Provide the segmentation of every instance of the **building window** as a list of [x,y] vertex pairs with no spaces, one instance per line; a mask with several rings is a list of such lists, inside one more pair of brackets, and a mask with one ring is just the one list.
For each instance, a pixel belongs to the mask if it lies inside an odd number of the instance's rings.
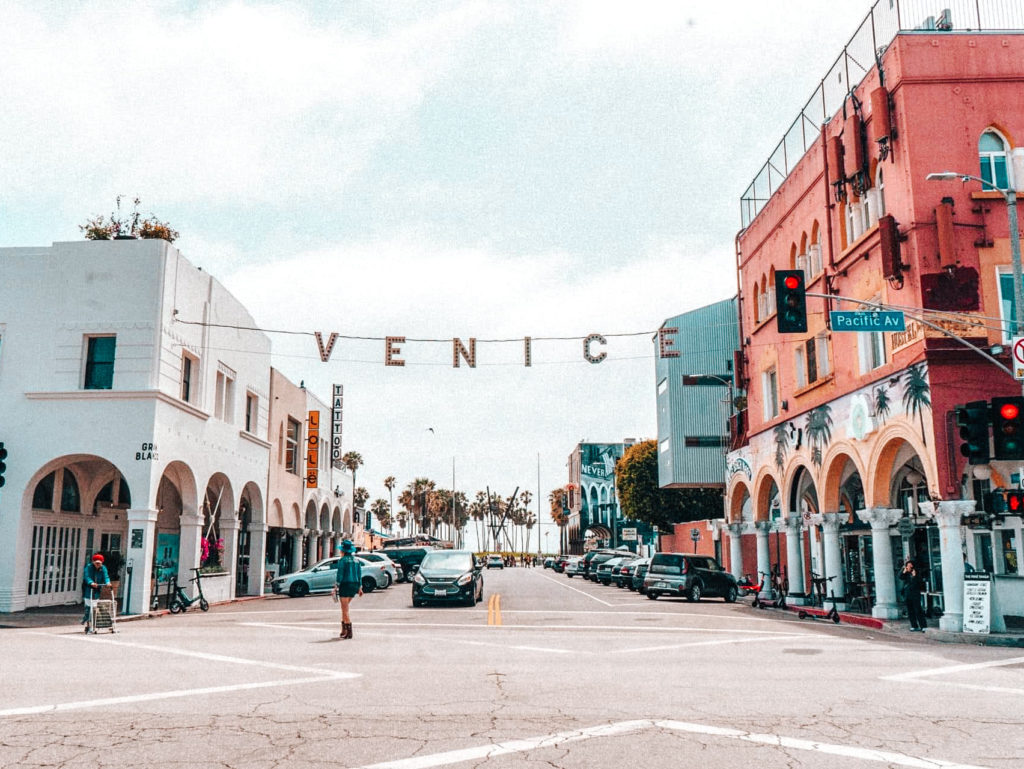
[[664,378],[658,383],[657,390],[658,395],[662,395],[667,391],[668,387],[667,378]]
[[86,338],[86,357],[85,372],[83,389],[112,389],[116,341],[116,336],[91,336]]
[[980,176],[985,182],[982,190],[1003,189],[1008,189],[1007,160],[1006,141],[995,131],[990,129],[981,134],[978,145],[980,172]]
[[778,379],[777,368],[774,367],[762,373],[762,377],[763,413],[765,420],[770,420],[778,416],[779,412],[778,399]]
[[823,267],[822,260],[822,251],[820,243],[814,243],[809,246],[807,255],[808,259],[809,272],[812,277],[819,275],[822,271]]
[[214,417],[230,423],[233,422],[234,388],[235,378],[234,373],[221,364],[219,364],[216,377]]
[[668,452],[670,447],[670,440],[666,438],[661,441],[659,445],[659,452],[664,453]]
[[1014,336],[1015,304],[1015,298],[1012,272],[1001,270],[998,275],[998,285],[1003,331],[1003,343],[1009,343]]
[[869,333],[858,333],[858,344],[860,363],[860,373],[864,374],[878,368],[886,363],[885,341],[883,332],[873,332]]
[[1001,573],[1008,574],[1018,574],[1018,561],[1015,541],[1016,539],[1016,534],[1015,530],[1004,529],[999,531],[1000,539],[1000,558],[1002,570]]
[[821,332],[814,337],[814,350],[816,358],[816,365],[817,377],[822,378],[827,377],[831,372],[828,345],[828,334],[825,332]]
[[823,335],[819,335],[797,345],[795,352],[795,369],[797,390],[812,384],[825,374],[821,372],[819,364],[821,354],[818,350],[818,346],[823,343]]
[[289,417],[287,425],[287,430],[285,438],[285,469],[294,474],[299,474],[299,446],[301,434],[301,427],[299,422]]
[[198,359],[188,353],[183,353],[181,372],[181,400],[187,403],[192,403],[196,395],[196,390],[195,385],[198,374]]
[[685,448],[721,448],[726,446],[728,442],[726,438],[722,436],[685,436],[684,441]]
[[245,425],[245,431],[251,433],[255,433],[258,425],[258,396],[252,393],[246,393],[246,400]]

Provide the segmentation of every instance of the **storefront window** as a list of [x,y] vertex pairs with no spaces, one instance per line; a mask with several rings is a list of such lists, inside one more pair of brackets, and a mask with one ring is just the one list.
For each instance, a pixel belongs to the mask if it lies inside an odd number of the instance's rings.
[[994,573],[993,560],[992,535],[986,531],[985,533],[978,533],[974,534],[975,554],[976,562],[972,564],[978,570],[990,573]]
[[1000,530],[1003,573],[1010,574],[1018,574],[1018,562],[1016,548],[1016,532],[1013,530]]

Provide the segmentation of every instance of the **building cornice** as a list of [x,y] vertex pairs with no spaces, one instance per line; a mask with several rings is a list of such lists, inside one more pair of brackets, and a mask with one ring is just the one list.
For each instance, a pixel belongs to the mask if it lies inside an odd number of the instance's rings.
[[[187,403],[158,390],[119,391],[115,390],[76,390],[74,391],[44,391],[26,392],[25,397],[30,400],[84,400],[88,401],[99,400],[154,400],[167,404],[204,421],[209,420],[209,414]],[[262,445],[269,446],[253,436],[245,436],[251,437]]]

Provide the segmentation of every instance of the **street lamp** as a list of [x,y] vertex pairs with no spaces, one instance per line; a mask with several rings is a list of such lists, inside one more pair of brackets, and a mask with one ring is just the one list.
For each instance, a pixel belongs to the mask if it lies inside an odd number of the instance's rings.
[[950,171],[930,173],[926,176],[926,180],[959,180],[963,183],[973,180],[993,188],[1003,194],[1006,199],[1013,274],[1015,311],[1013,321],[1013,336],[1020,336],[1024,328],[1024,285],[1022,285],[1022,270],[1020,241],[1018,227],[1017,197],[1015,186],[1024,181],[1024,152],[1014,151],[1011,156],[1011,175],[1007,190],[1000,189],[994,184],[995,178],[990,182],[977,176]]

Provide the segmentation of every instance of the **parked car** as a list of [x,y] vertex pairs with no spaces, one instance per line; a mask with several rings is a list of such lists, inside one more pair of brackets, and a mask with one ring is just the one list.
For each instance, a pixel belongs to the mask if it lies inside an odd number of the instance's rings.
[[575,576],[579,576],[583,574],[584,563],[582,557],[575,556],[571,556],[563,563],[563,571],[567,577],[571,578]]
[[[323,560],[310,567],[275,579],[272,584],[272,591],[276,594],[286,593],[292,597],[302,597],[311,593],[326,593],[332,590],[336,582],[335,564],[340,558],[335,557]],[[387,588],[389,578],[382,564],[366,561],[356,556],[362,567],[362,587],[365,594],[377,588]]]
[[548,569],[553,568],[555,560],[554,556],[549,556],[544,558],[543,563],[543,568]]
[[414,607],[419,607],[428,602],[455,602],[471,606],[482,600],[483,588],[483,575],[472,552],[463,550],[435,550],[426,554],[412,580],[412,602]]
[[599,583],[607,586],[611,584],[613,579],[612,575],[614,571],[618,569],[622,562],[626,559],[624,556],[618,555],[605,560],[598,566],[595,577],[595,581]]
[[624,557],[620,562],[613,570],[611,577],[611,581],[617,588],[625,588],[631,579],[632,574],[632,570],[639,558],[635,556]]
[[599,551],[592,551],[584,557],[586,564],[586,570],[584,576],[592,581],[598,581],[597,576],[597,571],[600,566],[611,558],[629,556],[633,554],[627,550],[601,550]]
[[393,562],[391,558],[385,554],[378,551],[359,551],[358,557],[373,563],[381,563],[385,571],[389,578],[388,587],[392,584],[401,581],[401,577],[402,573],[401,566]]
[[650,558],[639,558],[634,564],[634,566],[629,585],[628,586],[630,590],[642,593],[646,592],[643,586],[643,582],[648,570],[650,562]]
[[656,553],[652,558],[644,583],[648,598],[655,599],[662,595],[680,597],[696,602],[705,596],[718,596],[731,603],[737,599],[738,588],[736,579],[719,564],[715,558],[708,556],[673,553]]
[[435,549],[431,546],[411,546],[409,547],[387,547],[380,550],[374,551],[388,556],[394,562],[402,567],[402,577],[405,581],[409,581],[425,555]]
[[501,555],[497,554],[491,554],[486,557],[486,569],[497,568],[504,569],[504,561]]

